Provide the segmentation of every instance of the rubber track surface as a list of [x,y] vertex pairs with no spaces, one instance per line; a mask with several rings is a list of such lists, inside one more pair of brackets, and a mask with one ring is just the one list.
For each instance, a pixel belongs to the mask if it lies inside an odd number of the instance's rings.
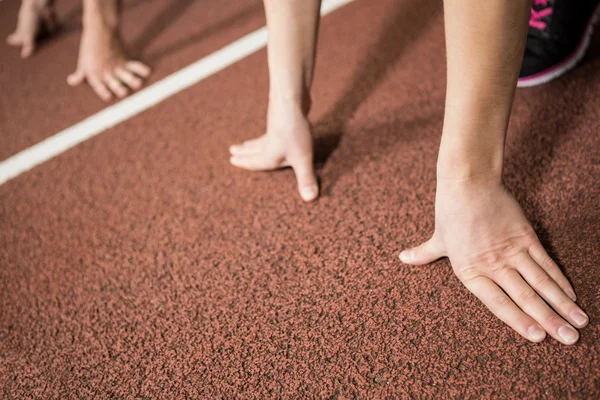
[[[309,206],[298,200],[292,171],[253,174],[228,166],[228,144],[263,133],[268,87],[265,50],[258,53],[0,187],[0,397],[53,399],[178,398],[226,399],[315,398],[347,399],[419,398],[600,399],[599,261],[600,135],[600,56],[598,36],[585,62],[566,77],[539,88],[518,90],[507,146],[506,185],[518,198],[544,243],[564,269],[591,321],[577,345],[568,347],[549,339],[540,344],[527,343],[494,317],[455,277],[446,259],[418,269],[398,262],[397,250],[424,240],[432,233],[436,159],[444,109],[445,61],[441,4],[437,1],[359,0],[323,19],[313,110],[323,197]],[[88,88],[70,89],[62,82],[73,66],[80,27],[73,21],[71,30],[44,44],[32,59],[21,63],[15,50],[1,46],[1,152],[3,159],[103,107]],[[143,31],[155,32],[141,55],[152,60],[157,79],[265,24],[259,2],[193,2],[185,13],[163,16],[167,1],[127,2],[126,37],[138,42]],[[1,35],[12,29],[18,5],[11,0],[0,3]],[[63,16],[78,3],[64,1]]]

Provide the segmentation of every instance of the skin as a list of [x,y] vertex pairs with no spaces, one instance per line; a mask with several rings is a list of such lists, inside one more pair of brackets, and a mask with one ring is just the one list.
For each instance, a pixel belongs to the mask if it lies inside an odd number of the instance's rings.
[[290,166],[294,171],[297,179],[299,193],[304,201],[314,201],[318,196],[319,189],[315,175],[313,163],[313,144],[310,125],[307,117],[310,107],[310,88],[313,76],[319,17],[320,1],[295,1],[266,0],[264,4],[270,33],[268,45],[268,58],[270,82],[269,101],[267,120],[267,132],[258,138],[230,147],[231,157],[230,161],[234,166],[254,171],[273,170]]
[[401,253],[400,260],[413,265],[427,264],[441,257],[448,257],[457,276],[495,315],[524,337],[535,342],[543,340],[547,333],[564,344],[573,344],[580,338],[576,328],[587,326],[588,318],[576,304],[573,289],[556,264],[545,251],[519,205],[502,183],[502,172],[504,145],[517,79],[526,38],[530,4],[526,2],[508,2],[501,0],[474,3],[467,0],[444,0],[448,68],[448,81],[444,125],[437,166],[436,217],[435,231],[431,239],[419,246]]
[[27,58],[35,51],[36,41],[39,34],[44,30],[51,34],[56,28],[56,21],[52,1],[48,0],[23,0],[20,7],[17,26],[14,32],[5,39],[10,46],[21,47],[21,56],[23,59]]
[[[549,334],[563,344],[573,344],[580,338],[577,329],[587,325],[588,317],[575,303],[573,288],[554,261],[548,256],[519,205],[503,185],[502,176],[505,138],[526,36],[530,2],[444,0],[448,65],[448,81],[444,125],[438,160],[435,217],[435,231],[431,239],[419,246],[402,252],[399,259],[411,265],[428,264],[442,257],[448,257],[457,276],[495,315],[528,340],[539,343]],[[308,118],[310,86],[314,67],[319,0],[264,0],[269,31],[268,55],[270,78],[270,90],[267,132],[261,137],[230,147],[231,163],[237,167],[253,170],[270,170],[289,166],[294,169],[301,198],[312,202],[319,194],[312,164],[313,146]]]
[[[103,101],[110,101],[113,97],[122,98],[141,87],[144,79],[148,77],[151,71],[148,66],[138,61],[128,60],[119,31],[120,0],[83,0],[84,11],[83,18],[83,31],[81,39],[76,71],[67,77],[67,83],[73,87],[86,81]],[[30,57],[35,48],[35,40],[41,28],[49,24],[55,26],[54,14],[51,0],[22,0],[16,32],[9,36],[7,40],[9,44],[16,46],[22,46],[22,58]]]

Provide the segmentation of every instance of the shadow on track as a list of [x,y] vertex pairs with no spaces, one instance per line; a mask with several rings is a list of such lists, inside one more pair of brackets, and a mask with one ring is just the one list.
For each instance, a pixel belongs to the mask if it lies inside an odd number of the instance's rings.
[[[380,34],[371,46],[367,47],[366,55],[353,76],[351,83],[328,114],[315,125],[315,160],[317,164],[325,164],[334,151],[338,148],[345,132],[347,121],[351,119],[362,103],[367,98],[374,92],[383,80],[390,68],[400,60],[405,51],[436,17],[441,11],[441,5],[439,1],[433,0],[427,0],[425,5],[421,2],[401,1],[396,2],[394,10],[388,15],[384,21],[375,21],[381,25]],[[343,165],[339,164],[329,173],[325,183],[326,191],[330,191],[338,179],[348,171],[353,169],[355,165]],[[365,153],[376,154],[377,148],[365,149]],[[377,147],[376,139],[372,144]]]
[[225,30],[232,26],[254,17],[258,14],[263,14],[263,8],[262,3],[258,2],[254,5],[246,8],[212,25],[206,26],[199,31],[178,42],[171,44],[167,47],[158,50],[149,54],[144,58],[149,62],[155,62],[181,50],[220,31]]

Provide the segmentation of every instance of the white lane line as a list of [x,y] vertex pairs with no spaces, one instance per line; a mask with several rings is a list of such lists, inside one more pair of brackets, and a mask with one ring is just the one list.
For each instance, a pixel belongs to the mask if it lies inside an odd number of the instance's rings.
[[[265,47],[267,43],[267,30],[265,26],[234,42],[115,104],[108,107],[78,123],[57,133],[50,137],[14,155],[0,163],[0,185],[81,143],[157,104],[167,98],[218,72]],[[353,0],[322,0],[321,15],[326,15]]]

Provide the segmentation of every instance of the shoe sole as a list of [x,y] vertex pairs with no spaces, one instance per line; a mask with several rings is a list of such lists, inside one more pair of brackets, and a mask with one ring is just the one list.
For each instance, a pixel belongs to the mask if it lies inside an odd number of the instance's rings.
[[530,87],[540,85],[551,81],[563,75],[567,72],[572,69],[581,61],[588,49],[590,44],[595,25],[600,17],[600,3],[594,11],[586,28],[583,36],[573,53],[569,55],[566,59],[544,71],[524,78],[519,78],[517,86],[521,88],[526,87]]

